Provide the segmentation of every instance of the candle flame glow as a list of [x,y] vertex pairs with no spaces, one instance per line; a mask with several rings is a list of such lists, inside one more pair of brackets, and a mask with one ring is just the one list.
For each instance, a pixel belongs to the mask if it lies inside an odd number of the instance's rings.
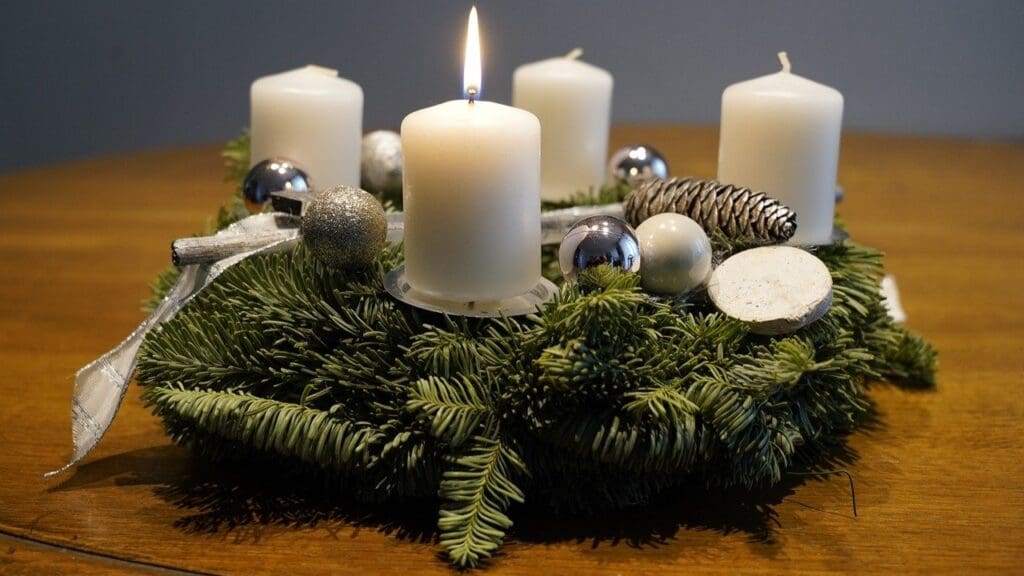
[[480,96],[482,82],[480,43],[477,11],[474,5],[470,13],[468,23],[465,54],[463,88],[464,94],[471,102]]

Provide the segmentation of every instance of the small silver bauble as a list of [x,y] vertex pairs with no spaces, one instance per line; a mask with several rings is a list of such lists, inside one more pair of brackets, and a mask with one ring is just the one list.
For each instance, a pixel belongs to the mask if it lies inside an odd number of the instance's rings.
[[644,145],[634,145],[621,148],[613,153],[608,164],[608,178],[611,183],[625,182],[631,184],[644,180],[655,178],[664,180],[668,178],[669,168],[665,159],[657,150],[650,146]]
[[632,272],[639,272],[641,264],[640,246],[633,230],[624,220],[608,216],[593,216],[581,220],[572,226],[561,242],[559,249],[559,263],[564,278],[570,283],[575,281],[582,270],[604,264]]
[[362,138],[361,155],[361,184],[364,189],[378,195],[397,195],[401,193],[402,185],[403,155],[400,135],[396,132],[384,130],[378,130],[367,134]]
[[668,295],[680,295],[701,286],[708,279],[712,266],[712,249],[708,236],[696,222],[688,217],[677,213],[660,213],[645,220],[635,229],[641,248],[642,260],[640,270],[642,287],[646,292]]
[[303,241],[317,259],[332,267],[361,267],[370,265],[379,255],[384,245],[387,231],[387,219],[383,208],[378,200],[366,191],[348,186],[338,186],[317,193],[306,208],[302,220],[301,229]]
[[270,193],[282,191],[307,192],[311,190],[310,179],[306,173],[288,160],[273,158],[261,161],[254,165],[247,174],[243,182],[243,195],[247,208],[253,213],[262,211],[263,207],[270,198]]

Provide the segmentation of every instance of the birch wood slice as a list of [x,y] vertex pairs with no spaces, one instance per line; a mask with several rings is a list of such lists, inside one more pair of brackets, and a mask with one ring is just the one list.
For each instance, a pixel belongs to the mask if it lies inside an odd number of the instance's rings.
[[823,316],[830,307],[832,298],[832,281],[830,272],[821,260],[803,249],[785,246],[771,246],[746,250],[730,257],[714,271],[708,284],[708,293],[717,308],[725,314],[748,324],[752,333],[764,335],[776,335],[787,334],[811,323]]

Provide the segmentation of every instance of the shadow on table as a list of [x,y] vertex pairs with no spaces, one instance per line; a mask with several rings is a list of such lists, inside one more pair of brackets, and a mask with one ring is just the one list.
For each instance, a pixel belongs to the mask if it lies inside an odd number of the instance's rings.
[[[428,543],[436,542],[437,501],[419,500],[396,504],[370,506],[352,501],[325,475],[298,474],[285,466],[243,462],[215,463],[194,458],[185,450],[170,444],[114,455],[81,465],[72,476],[52,490],[73,490],[105,485],[152,485],[157,496],[186,512],[174,524],[187,533],[218,534],[236,541],[256,542],[277,531],[298,528],[322,528],[335,537],[345,527],[367,527],[403,540]],[[759,555],[774,556],[780,548],[773,535],[780,525],[775,508],[805,482],[826,476],[786,476],[781,483],[767,490],[718,490],[695,484],[679,486],[659,496],[645,506],[593,516],[553,516],[550,510],[529,505],[513,511],[515,541],[526,543],[589,542],[591,548],[612,547],[659,548],[678,538],[680,531],[712,531],[725,535],[744,534]],[[856,454],[842,446],[818,458],[816,471],[841,469],[856,460]],[[847,510],[820,512],[852,516]],[[878,423],[867,422],[868,431]]]

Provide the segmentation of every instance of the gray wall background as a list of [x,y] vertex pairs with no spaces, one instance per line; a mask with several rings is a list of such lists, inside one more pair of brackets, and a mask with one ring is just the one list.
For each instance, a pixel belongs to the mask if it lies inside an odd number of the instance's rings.
[[[281,0],[235,2],[95,0],[91,2],[5,1],[0,31],[3,58],[0,73],[0,170],[110,153],[224,140],[248,125],[248,86],[255,77],[310,63],[334,67],[365,88],[365,129],[396,128],[407,112],[460,95],[464,24],[471,0],[286,2]],[[588,59],[615,74],[614,118],[620,122],[717,123],[721,90],[732,82],[776,71],[775,51],[788,50],[796,72],[840,89],[846,97],[846,129],[1006,139],[1024,139],[1024,2],[1012,0],[724,1],[715,2],[583,0],[477,0],[484,46],[484,98],[508,103],[512,70],[520,63],[560,54],[581,45]]]

